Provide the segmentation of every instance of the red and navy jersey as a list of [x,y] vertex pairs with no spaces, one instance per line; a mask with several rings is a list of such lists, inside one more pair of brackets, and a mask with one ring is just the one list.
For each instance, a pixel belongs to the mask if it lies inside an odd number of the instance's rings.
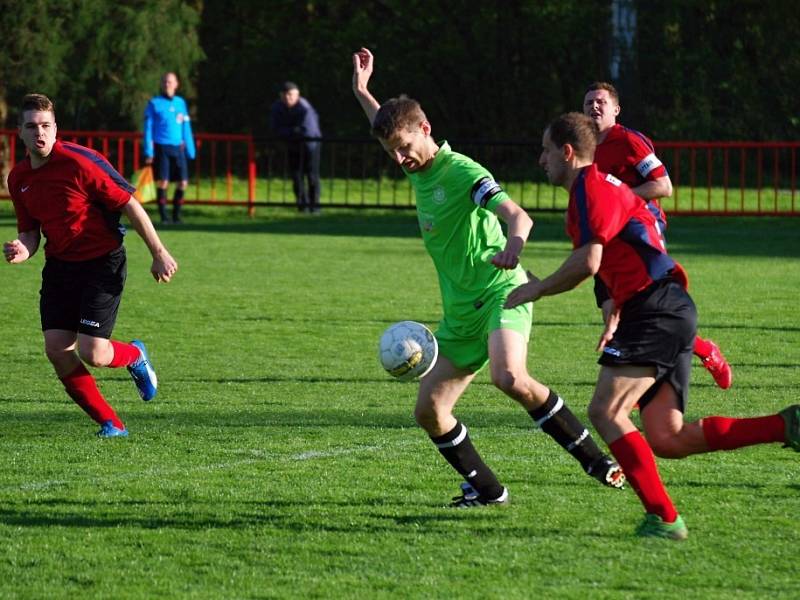
[[601,172],[613,175],[627,185],[632,188],[668,175],[667,170],[656,155],[652,141],[643,134],[635,130],[627,128],[619,124],[615,124],[608,132],[603,142],[597,145],[594,160]]
[[597,164],[583,168],[572,187],[567,212],[567,232],[573,243],[573,247],[577,248],[593,241],[603,244],[603,255],[598,275],[606,286],[617,307],[656,281],[672,275],[685,284],[685,275],[681,267],[667,254],[663,237],[655,216],[650,212],[640,198],[616,177],[600,172]]
[[[594,158],[600,172],[611,174],[630,187],[634,188],[648,181],[653,181],[661,177],[668,176],[668,172],[656,155],[652,141],[642,133],[616,123],[608,132],[603,142],[597,145]],[[653,199],[646,202],[650,211],[656,216],[663,230],[666,228],[666,217],[657,200]]]
[[56,141],[47,162],[38,168],[33,169],[29,158],[17,163],[8,176],[8,188],[13,201],[17,217],[18,231],[22,232],[40,229],[47,241],[44,248],[46,256],[68,261],[83,261],[105,255],[120,246],[125,230],[120,223],[120,210],[130,199],[134,189],[99,153],[78,144]]

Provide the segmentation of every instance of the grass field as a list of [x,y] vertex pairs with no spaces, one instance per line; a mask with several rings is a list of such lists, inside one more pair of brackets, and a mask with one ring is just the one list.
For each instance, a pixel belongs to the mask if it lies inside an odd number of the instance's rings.
[[[700,185],[694,189],[688,186],[677,186],[671,198],[662,200],[663,207],[670,213],[745,212],[774,213],[800,210],[800,191],[787,188],[778,190],[768,187],[759,190],[752,188],[740,189],[734,185],[726,191],[723,187],[705,187]],[[410,207],[414,205],[413,194],[408,179],[386,178],[379,179],[361,179],[323,178],[321,182],[321,204],[345,204],[351,206],[365,205],[379,207]],[[565,210],[568,198],[565,191],[540,181],[502,181],[504,189],[518,202],[530,210]],[[191,201],[224,201],[229,200],[246,201],[248,197],[248,182],[245,178],[222,177],[191,180],[186,196]],[[290,179],[258,177],[255,188],[255,201],[293,205],[295,201]]]
[[[0,395],[0,541],[0,598],[253,598],[798,598],[797,559],[800,540],[800,455],[774,445],[659,462],[662,475],[691,532],[684,544],[631,536],[643,513],[633,491],[605,489],[584,475],[572,459],[532,425],[526,414],[492,387],[483,372],[456,410],[485,458],[511,490],[512,504],[506,509],[455,511],[443,507],[458,488],[458,480],[412,420],[416,386],[389,381],[376,360],[379,333],[391,322],[412,318],[435,326],[440,310],[435,274],[423,248],[411,213],[329,211],[317,218],[264,209],[251,221],[236,210],[199,211],[188,207],[186,226],[161,231],[182,268],[171,285],[154,285],[144,244],[129,234],[129,278],[115,334],[121,340],[140,337],[147,342],[162,385],[153,403],[141,403],[125,370],[95,369],[100,386],[132,432],[127,440],[98,440],[95,425],[67,398],[42,352],[37,303],[42,256],[20,266],[0,265],[0,280],[6,301],[2,327]],[[695,364],[689,419],[709,414],[760,415],[797,402],[800,383],[800,220],[671,218],[670,249],[691,273],[702,332],[722,345],[735,370],[734,387],[725,393]],[[567,295],[543,300],[536,306],[529,364],[534,375],[554,388],[583,416],[597,372],[593,347],[600,329],[589,285]],[[541,216],[523,262],[537,274],[549,273],[568,253],[561,216]],[[0,236],[9,240],[15,229],[9,203],[0,203]]]

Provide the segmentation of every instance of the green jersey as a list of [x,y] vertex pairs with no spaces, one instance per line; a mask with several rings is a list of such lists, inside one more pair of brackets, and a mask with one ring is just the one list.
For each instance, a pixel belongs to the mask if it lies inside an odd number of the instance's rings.
[[498,269],[490,262],[493,256],[505,249],[506,239],[493,209],[510,198],[495,181],[489,171],[468,157],[452,151],[447,143],[443,141],[430,167],[423,171],[406,173],[415,191],[417,214],[423,240],[437,270],[445,315],[449,320],[471,322],[476,309],[499,292],[528,281],[521,266],[511,270]]

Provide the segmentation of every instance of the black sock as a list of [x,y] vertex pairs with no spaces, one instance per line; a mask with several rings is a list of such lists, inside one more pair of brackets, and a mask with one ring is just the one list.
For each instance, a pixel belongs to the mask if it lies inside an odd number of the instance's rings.
[[490,499],[499,498],[503,492],[503,488],[492,471],[482,460],[471,442],[466,427],[461,422],[457,422],[455,427],[449,432],[441,436],[431,438],[441,454],[462,477],[467,481],[483,496]]
[[173,220],[177,222],[180,218],[181,207],[183,203],[184,191],[183,189],[177,188],[174,193],[173,200]]
[[604,456],[583,424],[576,418],[560,397],[551,390],[548,398],[543,406],[528,412],[537,424],[537,425],[580,462],[585,471],[598,459]]
[[168,220],[166,204],[167,191],[161,188],[157,188],[156,193],[156,198],[157,200],[160,218],[163,222]]

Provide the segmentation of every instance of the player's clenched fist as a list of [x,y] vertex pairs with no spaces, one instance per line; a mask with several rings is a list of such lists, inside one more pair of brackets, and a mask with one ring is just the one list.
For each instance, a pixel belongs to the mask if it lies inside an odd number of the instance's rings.
[[16,240],[5,242],[3,246],[3,252],[5,260],[9,263],[19,263],[25,261],[29,256],[29,252],[26,246],[17,238]]
[[369,50],[365,48],[361,48],[360,50],[353,54],[353,85],[354,89],[361,89],[365,88],[371,76],[373,69],[374,60],[373,56]]

